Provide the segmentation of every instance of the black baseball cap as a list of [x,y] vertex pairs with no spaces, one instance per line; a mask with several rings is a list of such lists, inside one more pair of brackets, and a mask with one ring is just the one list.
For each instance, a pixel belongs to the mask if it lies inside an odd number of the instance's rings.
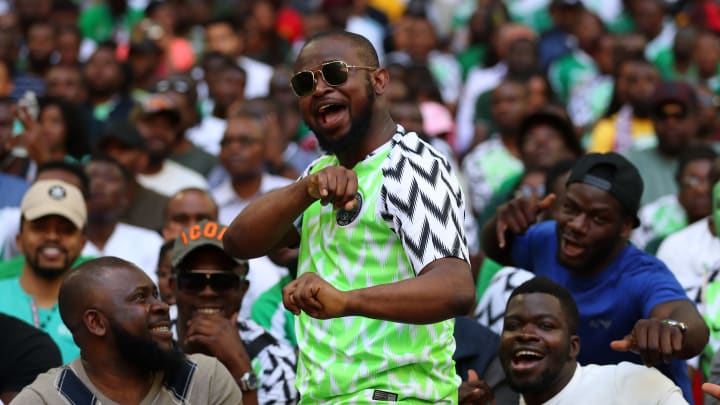
[[107,141],[114,140],[127,147],[145,150],[146,148],[146,143],[143,137],[136,128],[136,127],[126,120],[116,120],[108,123],[98,139],[96,145],[98,149],[102,150]]
[[566,184],[568,186],[573,183],[584,183],[595,187],[607,192],[614,197],[633,218],[635,228],[641,224],[637,216],[644,187],[642,179],[639,172],[635,166],[620,154],[613,152],[607,153],[592,153],[585,155],[579,159],[573,168]]

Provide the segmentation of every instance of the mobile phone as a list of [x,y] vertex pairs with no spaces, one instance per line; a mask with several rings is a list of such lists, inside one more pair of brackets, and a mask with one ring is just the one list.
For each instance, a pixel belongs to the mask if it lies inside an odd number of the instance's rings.
[[[32,120],[37,120],[39,113],[39,106],[36,94],[31,90],[27,90],[17,104],[18,109],[19,109],[25,106]],[[23,124],[16,118],[13,125],[13,136],[18,136],[24,132]]]

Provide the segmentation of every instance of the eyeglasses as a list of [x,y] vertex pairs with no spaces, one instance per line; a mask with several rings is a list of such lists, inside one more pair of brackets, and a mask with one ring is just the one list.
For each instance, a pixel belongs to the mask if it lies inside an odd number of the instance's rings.
[[710,183],[708,178],[691,175],[686,175],[681,178],[681,185],[685,187],[707,187]]
[[330,61],[322,64],[319,70],[309,70],[299,72],[293,75],[290,81],[291,87],[296,96],[301,97],[307,96],[315,90],[317,82],[315,78],[315,72],[319,72],[326,83],[331,86],[335,87],[344,84],[348,78],[348,73],[350,69],[361,69],[371,71],[378,69],[377,67],[357,66],[349,65],[342,61]]
[[246,278],[242,277],[235,273],[225,272],[217,273],[183,272],[176,275],[177,284],[179,290],[191,292],[199,292],[203,290],[209,285],[215,292],[224,292],[239,288],[240,282]]
[[154,87],[154,91],[161,93],[169,91],[174,91],[183,94],[187,94],[190,90],[190,84],[187,82],[179,80],[169,81],[171,80],[161,80],[156,83]]

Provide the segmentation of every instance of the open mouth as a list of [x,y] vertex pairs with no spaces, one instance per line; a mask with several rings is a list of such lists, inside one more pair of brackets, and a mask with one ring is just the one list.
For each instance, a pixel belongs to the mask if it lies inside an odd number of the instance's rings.
[[49,260],[53,260],[62,257],[65,253],[64,249],[58,247],[50,246],[45,246],[38,249],[38,253],[43,257]]
[[173,336],[173,334],[169,324],[165,323],[161,323],[163,324],[158,324],[150,328],[151,334],[156,337],[163,339],[171,339]]
[[582,255],[585,251],[585,247],[576,243],[568,238],[563,237],[560,244],[560,248],[564,256],[574,258]]
[[345,105],[332,103],[321,105],[317,110],[317,114],[319,123],[324,127],[329,128],[339,126],[347,115],[348,108]]
[[515,352],[511,359],[511,365],[514,371],[525,371],[531,369],[537,365],[540,361],[544,359],[545,355],[541,352],[534,350],[527,349],[523,349]]

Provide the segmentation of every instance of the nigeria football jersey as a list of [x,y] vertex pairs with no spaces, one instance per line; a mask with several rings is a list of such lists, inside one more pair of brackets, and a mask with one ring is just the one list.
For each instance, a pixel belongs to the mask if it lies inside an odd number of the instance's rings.
[[[332,205],[322,206],[318,200],[302,214],[300,229],[301,234],[299,273],[315,272],[338,289],[345,291],[392,283],[416,277],[426,265],[437,259],[452,257],[469,260],[463,228],[464,203],[461,188],[446,159],[414,133],[404,134],[401,126],[394,137],[354,167],[359,182],[355,208],[351,211],[333,210]],[[297,380],[302,403],[366,403],[375,400],[438,403],[456,403],[460,379],[456,376],[452,357],[455,347],[452,320],[426,325],[413,325],[354,316],[327,320],[314,319],[303,312],[296,320],[297,341],[300,349]],[[315,161],[306,174],[339,164],[335,156],[324,156]]]

